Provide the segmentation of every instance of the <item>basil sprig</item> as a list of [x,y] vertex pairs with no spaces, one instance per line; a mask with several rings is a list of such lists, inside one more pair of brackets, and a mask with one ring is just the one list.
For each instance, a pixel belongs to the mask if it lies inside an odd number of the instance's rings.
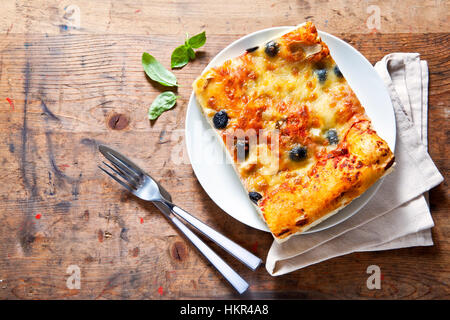
[[177,98],[177,97],[174,93],[170,91],[166,91],[157,96],[156,98],[151,105],[148,112],[148,116],[150,120],[154,120],[158,118],[162,113],[170,109],[175,105]]
[[175,75],[166,69],[165,69],[163,65],[158,62],[153,56],[146,52],[144,52],[142,56],[142,63],[145,73],[153,80],[165,86],[178,86],[177,81]]
[[171,56],[171,68],[181,68],[187,64],[191,60],[195,59],[195,53],[193,49],[197,49],[201,47],[205,44],[206,40],[206,33],[202,32],[190,38],[186,34],[187,38],[184,44],[176,48],[173,52]]
[[[206,41],[206,36],[205,31],[190,38],[186,33],[186,38],[185,43],[174,50],[171,56],[171,68],[180,68],[186,65],[191,60],[195,59],[196,55],[194,49],[198,49],[204,45]],[[153,80],[165,86],[178,86],[177,80],[174,74],[169,71],[152,56],[145,51],[142,56],[142,63],[145,73]],[[171,91],[166,91],[157,96],[151,105],[148,111],[148,116],[150,120],[155,120],[164,112],[174,107],[178,97]]]

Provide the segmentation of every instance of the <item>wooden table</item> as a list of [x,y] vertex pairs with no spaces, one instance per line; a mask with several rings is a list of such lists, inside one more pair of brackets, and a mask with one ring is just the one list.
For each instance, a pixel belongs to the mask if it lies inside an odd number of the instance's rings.
[[[43,1],[4,0],[0,20],[0,152],[2,165],[0,191],[0,299],[199,299],[238,298],[232,289],[183,237],[169,225],[153,205],[136,200],[99,172],[97,166],[101,158],[95,147],[99,142],[111,145],[134,159],[162,183],[173,196],[174,201],[232,239],[265,258],[272,241],[271,235],[253,229],[235,221],[212,202],[197,181],[189,162],[176,163],[179,155],[185,155],[183,130],[186,109],[192,82],[215,55],[229,43],[250,32],[277,25],[294,25],[307,20],[315,22],[319,29],[335,34],[350,43],[374,63],[390,52],[418,52],[429,63],[430,79],[429,104],[429,152],[445,177],[449,177],[449,36],[449,1],[398,1],[373,3],[358,1],[191,1]],[[253,273],[231,258],[225,259],[252,284],[245,298],[332,298],[394,298],[419,299],[450,298],[449,190],[445,182],[430,192],[430,205],[436,225],[433,229],[434,246],[368,253],[356,253],[326,261],[280,277],[271,277],[263,267]],[[152,123],[147,120],[147,109],[162,88],[146,80],[140,61],[142,52],[149,51],[167,67],[172,50],[184,41],[185,33],[194,34],[206,29],[207,41],[197,59],[182,69],[174,71],[181,84],[177,106]],[[368,290],[366,268],[372,264],[380,265],[383,277],[381,290]],[[66,284],[69,265],[77,265],[81,272],[81,289],[69,289]]]

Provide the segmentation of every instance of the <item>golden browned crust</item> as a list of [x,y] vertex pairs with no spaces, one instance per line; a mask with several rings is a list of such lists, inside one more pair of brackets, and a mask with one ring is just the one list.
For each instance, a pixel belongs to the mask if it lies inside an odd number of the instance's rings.
[[282,184],[263,199],[260,208],[272,233],[276,238],[283,239],[295,234],[309,229],[313,223],[333,211],[346,205],[365,191],[389,169],[394,162],[394,157],[386,142],[377,135],[370,127],[369,121],[361,121],[352,126],[348,133],[346,138],[335,151],[326,155],[315,164],[308,174],[298,183],[292,180]]

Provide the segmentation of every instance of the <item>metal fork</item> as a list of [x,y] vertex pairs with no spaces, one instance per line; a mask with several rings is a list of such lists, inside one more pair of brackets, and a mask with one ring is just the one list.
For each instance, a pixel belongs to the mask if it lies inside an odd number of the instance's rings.
[[179,229],[240,294],[246,291],[248,287],[248,283],[194,233],[184,224],[177,218],[181,218],[216,243],[251,269],[254,270],[262,263],[261,259],[202,222],[171,202],[170,194],[152,178],[131,161],[116,151],[104,145],[100,145],[99,150],[112,164],[112,166],[103,162],[112,172],[103,167],[99,166],[100,169],[106,173],[125,188],[136,196],[144,200],[154,202],[155,204],[166,217],[170,221]]

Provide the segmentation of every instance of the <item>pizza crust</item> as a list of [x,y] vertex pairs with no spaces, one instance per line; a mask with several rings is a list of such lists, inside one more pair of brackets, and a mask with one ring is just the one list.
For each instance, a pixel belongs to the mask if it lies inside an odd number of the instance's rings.
[[[360,195],[352,199],[349,197],[344,198],[342,202],[344,203],[338,208],[332,211],[320,218],[319,218],[303,228],[294,233],[292,233],[283,238],[279,238],[272,234],[274,238],[278,243],[282,243],[294,236],[299,235],[312,228],[336,214],[362,195],[362,192]],[[396,165],[395,161],[391,168],[386,171],[380,179],[382,179],[393,171]],[[264,220],[263,215],[261,210],[258,206],[254,205],[261,218]]]

